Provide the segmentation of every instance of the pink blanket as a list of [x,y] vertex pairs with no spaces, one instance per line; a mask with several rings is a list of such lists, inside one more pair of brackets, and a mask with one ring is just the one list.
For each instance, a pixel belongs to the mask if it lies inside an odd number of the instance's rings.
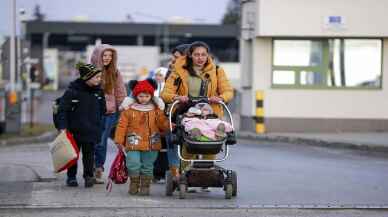
[[202,134],[210,139],[216,140],[216,130],[218,125],[222,123],[225,125],[225,133],[233,131],[231,124],[227,122],[223,121],[219,119],[202,119],[195,117],[189,118],[185,117],[187,118],[183,118],[182,123],[185,127],[185,131],[188,132],[191,130],[196,128],[200,130]]

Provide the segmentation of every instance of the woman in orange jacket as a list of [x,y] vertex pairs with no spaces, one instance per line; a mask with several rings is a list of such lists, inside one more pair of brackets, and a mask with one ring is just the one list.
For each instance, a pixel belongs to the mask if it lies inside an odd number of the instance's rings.
[[[161,96],[165,103],[171,103],[177,100],[184,106],[188,101],[190,96],[194,97],[203,96],[208,97],[210,103],[215,114],[219,117],[223,117],[223,107],[217,102],[229,102],[233,97],[233,89],[223,69],[214,64],[210,54],[210,50],[207,44],[203,42],[193,42],[189,48],[186,55],[178,58],[175,62],[172,68],[172,71],[167,80],[163,90]],[[171,173],[175,176],[179,176],[178,169],[179,165],[170,166]],[[189,155],[183,148],[183,156],[186,158],[191,158],[195,156]],[[203,157],[206,159],[214,159],[215,155],[208,155]],[[169,159],[170,163],[173,160]],[[185,168],[186,164],[182,167]]]
[[164,104],[161,98],[153,97],[156,86],[156,82],[151,79],[140,81],[131,81],[129,85],[136,102],[130,105],[128,109],[122,112],[115,133],[115,143],[121,146],[125,149],[127,155],[126,158],[126,164],[130,178],[129,194],[134,195],[134,194],[149,195],[150,189],[150,183],[153,177],[153,164],[157,157],[158,152],[161,148],[161,134],[169,129],[169,125],[166,117],[163,112]]

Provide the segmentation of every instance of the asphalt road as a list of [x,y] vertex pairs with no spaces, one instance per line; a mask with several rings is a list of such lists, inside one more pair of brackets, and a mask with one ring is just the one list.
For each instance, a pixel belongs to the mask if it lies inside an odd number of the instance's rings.
[[[221,165],[234,170],[238,172],[238,197],[231,200],[225,200],[223,189],[212,189],[209,193],[203,192],[188,194],[187,199],[179,200],[176,193],[173,197],[164,197],[164,185],[154,184],[151,191],[152,197],[132,197],[127,194],[127,185],[114,185],[111,193],[107,194],[104,185],[99,185],[91,189],[82,188],[83,182],[79,170],[79,180],[81,187],[75,188],[69,188],[64,185],[65,174],[58,174],[55,181],[39,181],[39,171],[51,169],[51,163],[48,151],[47,144],[3,147],[0,153],[0,174],[8,174],[0,176],[0,216],[67,216],[71,214],[82,216],[200,216],[278,216],[388,216],[384,209],[358,210],[353,208],[388,208],[388,162],[387,155],[349,150],[344,150],[279,143],[259,143],[252,141],[239,141],[239,145],[232,147],[230,158]],[[111,143],[109,150],[107,163],[113,159],[116,151]]]

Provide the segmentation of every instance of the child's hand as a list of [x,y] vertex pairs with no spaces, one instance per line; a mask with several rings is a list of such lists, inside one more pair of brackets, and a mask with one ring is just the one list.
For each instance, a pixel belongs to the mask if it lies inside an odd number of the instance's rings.
[[119,149],[123,150],[124,148],[124,146],[120,144],[116,143],[115,144],[118,149]]

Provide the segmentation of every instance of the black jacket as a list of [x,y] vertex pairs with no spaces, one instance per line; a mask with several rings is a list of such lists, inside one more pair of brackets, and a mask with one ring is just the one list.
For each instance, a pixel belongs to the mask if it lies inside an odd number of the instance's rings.
[[58,111],[58,129],[67,129],[72,133],[77,141],[84,142],[89,142],[96,143],[100,142],[103,127],[102,118],[106,111],[106,106],[104,94],[100,87],[90,87],[85,82],[80,79],[77,79],[70,84],[60,101]]

